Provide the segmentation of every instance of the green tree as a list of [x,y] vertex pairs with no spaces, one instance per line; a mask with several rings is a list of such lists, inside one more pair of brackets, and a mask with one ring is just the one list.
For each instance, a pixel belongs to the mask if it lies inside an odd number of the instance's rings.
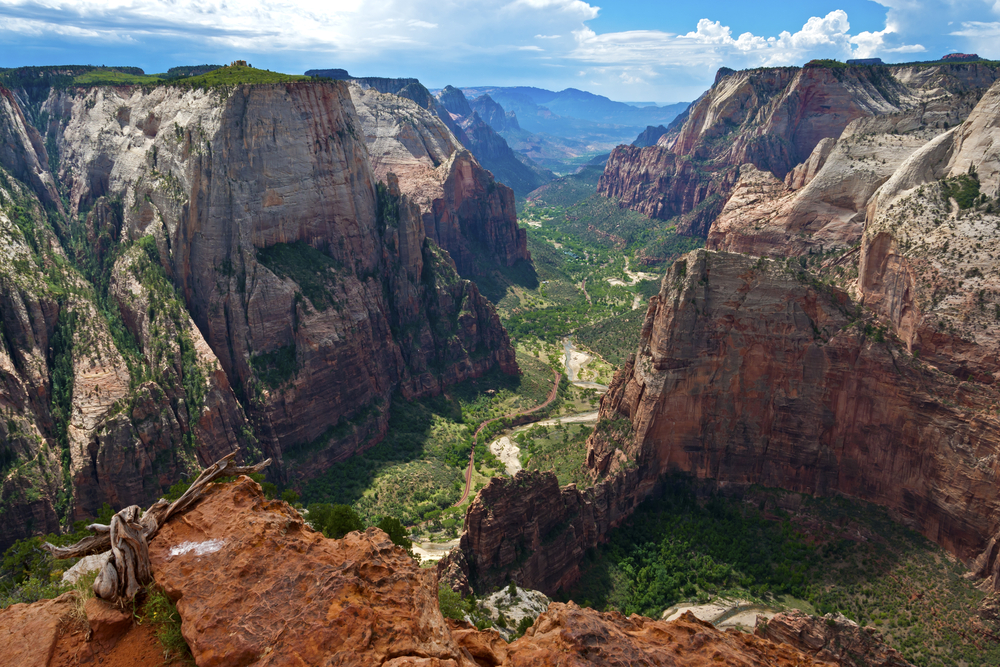
[[411,557],[415,557],[412,548],[412,543],[405,528],[399,520],[393,517],[384,517],[377,525],[377,527],[387,533],[393,543],[404,548]]
[[350,532],[363,530],[364,526],[358,514],[349,505],[317,503],[308,506],[308,518],[314,528],[321,531],[329,538],[340,539]]

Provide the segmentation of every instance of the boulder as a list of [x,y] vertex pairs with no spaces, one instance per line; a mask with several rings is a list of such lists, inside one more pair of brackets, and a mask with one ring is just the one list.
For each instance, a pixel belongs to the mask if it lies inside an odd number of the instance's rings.
[[809,615],[797,610],[777,614],[768,621],[759,616],[754,635],[779,643],[788,644],[821,660],[835,663],[843,667],[913,667],[895,650],[885,645],[880,635],[872,628],[862,627],[839,614],[828,614],[821,618]]

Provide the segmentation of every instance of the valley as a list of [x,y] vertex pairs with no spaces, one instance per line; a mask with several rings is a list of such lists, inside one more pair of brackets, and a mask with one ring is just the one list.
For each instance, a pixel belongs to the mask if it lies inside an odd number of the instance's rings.
[[[665,126],[586,164],[621,128],[590,117],[586,150],[559,163],[525,154],[508,100],[533,133],[562,122],[522,90],[497,87],[427,89],[416,79],[354,77],[339,69],[284,76],[245,64],[148,76],[137,68],[55,67],[0,71],[0,515],[2,609],[65,593],[62,572],[74,563],[44,558],[40,537],[63,546],[84,538],[90,519],[180,496],[203,468],[229,455],[263,473],[220,483],[184,520],[164,524],[170,540],[225,532],[230,558],[264,580],[247,554],[316,553],[343,563],[326,618],[370,637],[377,655],[389,635],[456,664],[503,664],[587,628],[641,654],[686,623],[717,643],[826,663],[971,667],[1000,661],[999,391],[1000,63],[982,60],[883,66],[814,61],[802,66],[718,71],[714,85],[685,110],[651,107]],[[153,577],[184,619],[182,645],[198,664],[211,664],[218,636],[189,613],[218,620],[225,611],[152,542]],[[820,648],[788,639],[796,622],[835,638]],[[226,587],[220,591],[268,628],[271,613]],[[353,625],[376,607],[388,614],[380,635]],[[884,658],[831,657],[834,647],[848,644]],[[252,631],[239,651],[266,656]],[[299,639],[316,657],[323,642]]]

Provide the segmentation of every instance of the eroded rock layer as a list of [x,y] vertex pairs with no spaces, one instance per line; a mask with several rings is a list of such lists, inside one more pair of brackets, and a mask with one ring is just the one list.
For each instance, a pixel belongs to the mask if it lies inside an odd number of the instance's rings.
[[[854,136],[850,144],[838,147],[840,154],[818,184],[798,197],[781,197],[782,202],[762,201],[763,210],[754,211],[755,198],[746,199],[747,191],[757,187],[753,175],[738,188],[739,200],[722,216],[722,225],[713,234],[715,248],[779,253],[781,240],[818,233],[819,238],[805,247],[847,245],[860,236],[861,212],[869,196],[910,153],[933,134],[961,122],[983,91],[997,79],[997,68],[981,65],[959,64],[928,67],[771,68],[738,72],[721,69],[713,87],[691,106],[682,123],[672,127],[650,147],[621,146],[611,152],[598,191],[652,218],[667,219],[681,217],[679,232],[705,237],[737,181],[737,169],[747,164],[782,181],[789,177],[789,188],[798,190],[818,171],[810,156],[824,142]],[[866,123],[885,116],[894,118],[887,123]],[[754,234],[739,233],[754,222]],[[725,241],[727,233],[736,237]]]
[[988,575],[997,563],[989,547],[997,534],[1000,503],[995,483],[1000,425],[992,408],[1000,397],[989,387],[960,381],[912,357],[894,336],[866,336],[864,326],[853,323],[857,308],[844,292],[812,283],[806,274],[785,269],[780,263],[700,250],[674,264],[647,315],[638,354],[616,378],[601,408],[602,419],[628,418],[633,428],[632,440],[619,452],[595,440],[589,456],[600,472],[614,468],[622,455],[653,477],[674,468],[734,484],[760,484],[821,495],[840,493],[887,507],[900,519]]
[[[37,133],[17,106],[18,94],[0,95],[5,132],[0,158],[0,224],[3,228],[0,293],[5,335],[0,355],[5,519],[0,544],[97,511],[103,505],[148,504],[177,479],[233,450],[249,458],[273,457],[273,477],[314,473],[383,437],[393,394],[416,398],[495,367],[517,373],[513,351],[491,305],[472,283],[458,277],[455,262],[508,265],[526,257],[524,232],[517,228],[511,191],[496,183],[444,130],[441,140],[438,193],[423,213],[387,171],[379,184],[346,83],[305,82],[209,89],[106,87],[53,89],[33,103],[33,118],[50,120]],[[66,212],[43,208],[58,187],[69,203]],[[294,472],[282,455],[307,445]]]
[[[258,485],[244,476],[232,482],[210,486],[202,500],[185,514],[172,516],[149,545],[155,585],[176,603],[183,637],[199,667],[224,666],[307,665],[453,667],[516,667],[534,665],[673,665],[693,667],[712,665],[812,667],[827,664],[792,646],[733,630],[722,632],[688,614],[672,622],[585,609],[572,604],[550,603],[520,639],[508,645],[494,629],[478,631],[471,624],[444,619],[438,606],[436,578],[374,527],[334,541],[311,529],[293,508],[280,501],[267,501]],[[130,642],[132,615],[94,600],[80,606],[75,591],[56,599],[0,609],[0,651],[20,667],[68,667],[81,664],[121,664],[127,654],[135,665],[149,664]]]

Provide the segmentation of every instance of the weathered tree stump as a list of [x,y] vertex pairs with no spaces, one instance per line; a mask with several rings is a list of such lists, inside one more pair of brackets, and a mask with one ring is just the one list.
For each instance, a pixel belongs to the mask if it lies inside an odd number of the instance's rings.
[[109,525],[93,524],[86,527],[96,533],[70,546],[58,547],[46,542],[43,546],[52,556],[62,559],[78,557],[111,551],[112,555],[95,580],[93,589],[96,596],[109,602],[122,603],[133,600],[142,587],[152,579],[148,545],[159,529],[171,516],[186,511],[202,497],[207,486],[222,477],[260,472],[271,463],[271,459],[249,466],[235,466],[232,461],[237,452],[232,452],[204,470],[181,497],[172,503],[160,498],[144,513],[138,505],[126,507],[113,516]]

